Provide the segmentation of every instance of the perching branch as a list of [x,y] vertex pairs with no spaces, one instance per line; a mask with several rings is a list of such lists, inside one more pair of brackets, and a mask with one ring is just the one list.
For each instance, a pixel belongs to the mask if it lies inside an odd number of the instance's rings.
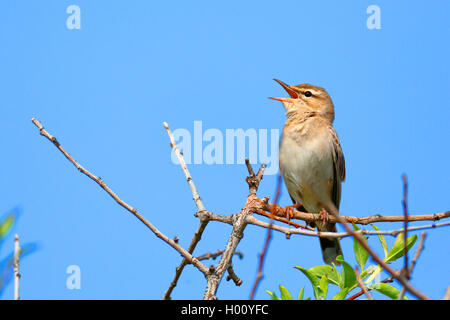
[[[375,215],[363,217],[359,217],[339,215],[339,216],[347,222],[356,224],[367,225],[372,223],[389,222],[405,222],[405,215],[395,216],[391,216]],[[422,215],[408,215],[407,220],[408,222],[421,221],[437,221],[446,218],[450,218],[450,211],[441,212],[441,213]],[[320,214],[303,212],[299,211],[294,211],[292,219],[302,220],[308,223],[322,220]],[[333,216],[329,216],[329,223],[335,223],[340,222]],[[282,217],[284,217],[282,213],[278,212],[274,212],[275,215]]]

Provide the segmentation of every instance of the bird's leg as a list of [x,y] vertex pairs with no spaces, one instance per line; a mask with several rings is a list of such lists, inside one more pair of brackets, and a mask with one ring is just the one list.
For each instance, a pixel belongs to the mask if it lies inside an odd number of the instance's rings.
[[300,207],[302,205],[300,204],[295,204],[284,207],[284,208],[276,204],[271,204],[270,208],[270,212],[275,215],[280,216],[284,216],[289,220],[294,217],[294,210]]
[[329,215],[325,209],[323,207],[320,213],[319,213],[321,220],[322,225],[325,226],[329,219]]

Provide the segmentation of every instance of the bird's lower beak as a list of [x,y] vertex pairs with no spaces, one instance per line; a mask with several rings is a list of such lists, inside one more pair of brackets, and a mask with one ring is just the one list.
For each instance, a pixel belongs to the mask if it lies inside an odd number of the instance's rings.
[[[281,81],[277,79],[273,79],[277,82],[283,87],[290,96],[291,99],[289,99],[287,100],[289,101],[293,99],[297,99],[299,97],[297,92],[293,90],[290,86]],[[279,99],[286,99],[284,98],[271,98],[278,101],[284,101]]]
[[270,99],[282,102],[291,102],[295,99],[287,98],[271,97],[268,98]]

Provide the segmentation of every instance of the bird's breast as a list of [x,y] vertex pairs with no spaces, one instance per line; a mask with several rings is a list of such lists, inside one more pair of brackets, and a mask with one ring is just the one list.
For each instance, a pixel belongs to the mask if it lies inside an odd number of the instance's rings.
[[320,197],[330,194],[333,182],[333,160],[331,150],[332,146],[325,130],[316,130],[310,126],[300,126],[300,128],[291,125],[291,128],[284,128],[279,150],[279,161],[280,169],[289,192],[296,202],[302,203],[310,212],[320,211]]

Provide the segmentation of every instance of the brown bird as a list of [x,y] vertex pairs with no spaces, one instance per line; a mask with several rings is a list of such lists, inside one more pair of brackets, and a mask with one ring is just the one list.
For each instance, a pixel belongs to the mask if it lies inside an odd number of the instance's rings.
[[[334,108],[331,98],[323,88],[307,84],[291,86],[275,79],[289,94],[291,98],[270,98],[282,102],[286,111],[287,120],[283,129],[279,150],[279,165],[286,186],[295,206],[288,206],[297,208],[301,205],[305,211],[312,213],[320,213],[323,219],[314,223],[320,231],[329,231],[336,232],[336,224],[328,222],[328,212],[338,213],[341,196],[341,183],[345,178],[345,162],[344,157],[337,134],[332,125],[334,118]],[[324,261],[328,264],[341,264],[335,260],[338,255],[343,255],[338,239],[320,237],[320,243]],[[288,210],[284,212],[289,216]]]

